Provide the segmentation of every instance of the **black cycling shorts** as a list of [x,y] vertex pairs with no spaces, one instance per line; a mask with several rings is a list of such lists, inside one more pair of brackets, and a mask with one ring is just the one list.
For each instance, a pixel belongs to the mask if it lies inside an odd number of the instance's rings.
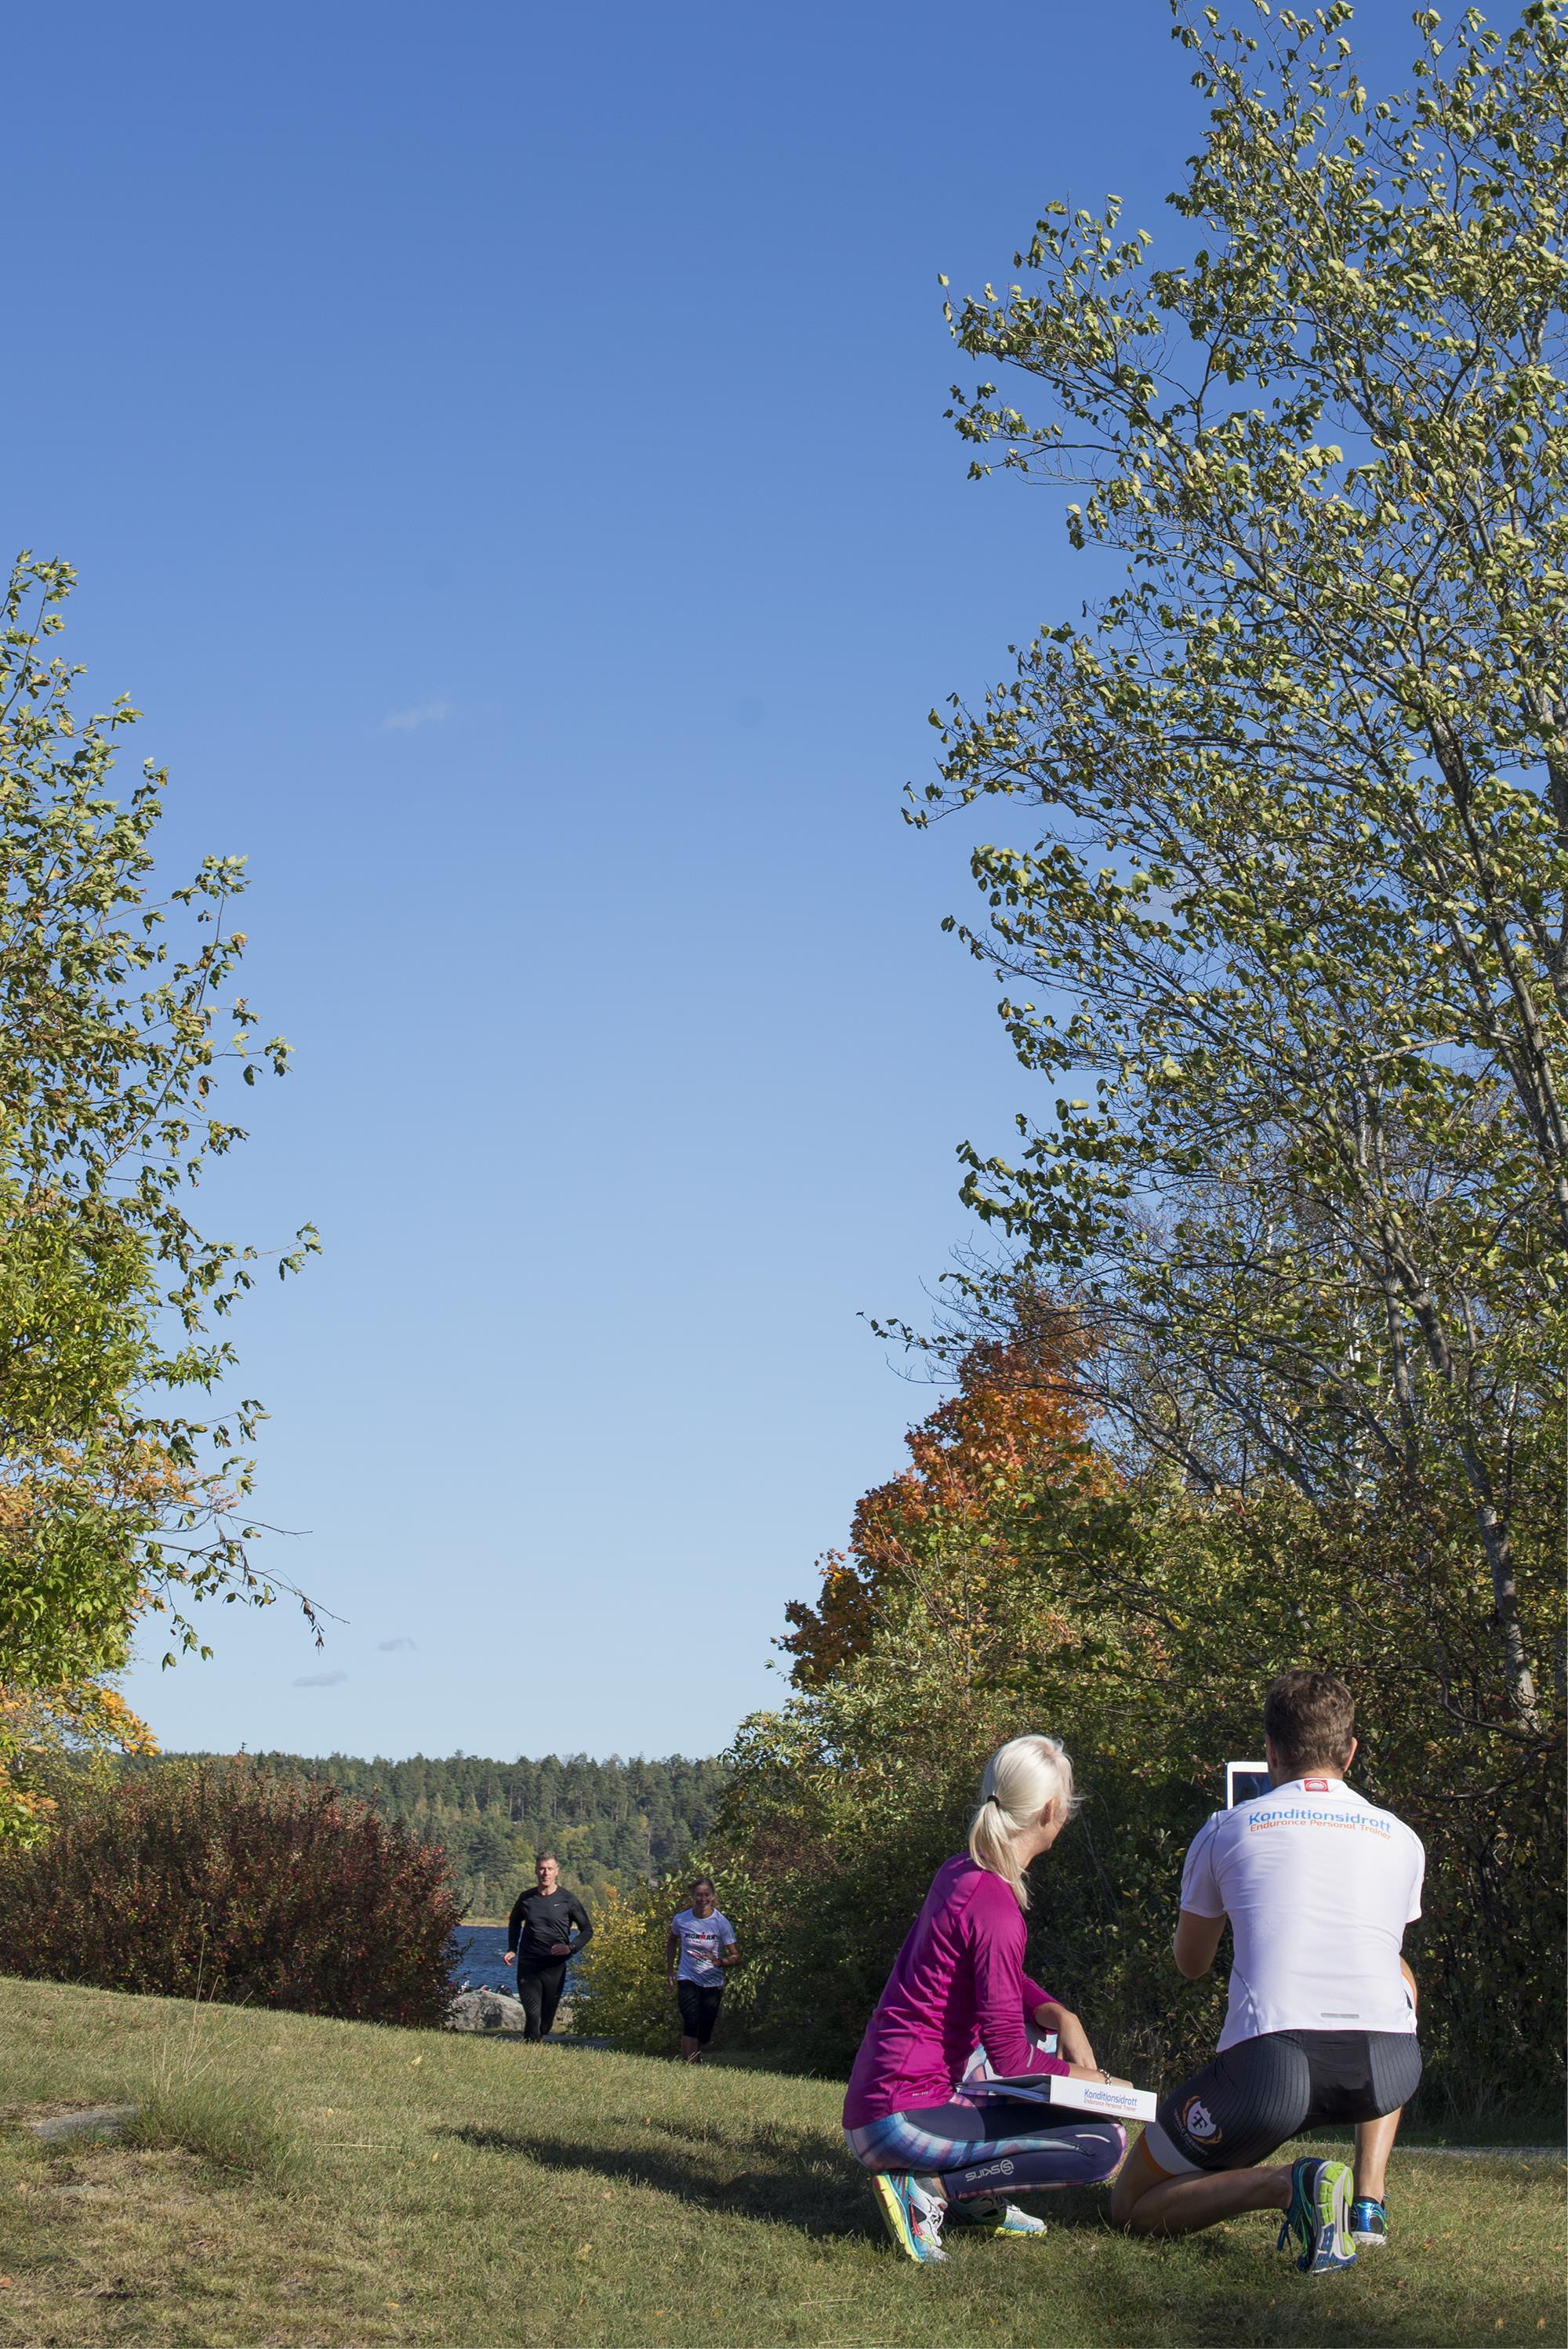
[[1169,2173],[1231,2170],[1261,2162],[1294,2136],[1327,2123],[1357,2123],[1387,2115],[1410,2101],[1421,2076],[1421,2055],[1415,2033],[1300,2030],[1261,2034],[1229,2047],[1163,2100],[1144,2141],[1154,2164]]
[[724,1984],[705,1985],[677,1979],[676,1990],[683,2035],[704,2047],[709,2044],[723,1995]]

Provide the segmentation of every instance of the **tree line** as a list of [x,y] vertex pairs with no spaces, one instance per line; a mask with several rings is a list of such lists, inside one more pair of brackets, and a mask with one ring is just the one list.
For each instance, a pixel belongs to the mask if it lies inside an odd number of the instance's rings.
[[[340,1754],[316,1758],[266,1751],[246,1758],[263,1775],[331,1786],[409,1830],[420,1842],[444,1847],[458,1895],[469,1916],[505,1917],[518,1892],[533,1880],[534,1855],[547,1845],[557,1852],[564,1881],[594,1902],[614,1889],[624,1896],[675,1869],[708,1834],[726,1775],[722,1762],[682,1757],[593,1760],[582,1754],[503,1762],[466,1755],[368,1760]],[[159,1759],[122,1764],[137,1775],[160,1768]],[[168,1756],[181,1765],[221,1762],[219,1756]]]

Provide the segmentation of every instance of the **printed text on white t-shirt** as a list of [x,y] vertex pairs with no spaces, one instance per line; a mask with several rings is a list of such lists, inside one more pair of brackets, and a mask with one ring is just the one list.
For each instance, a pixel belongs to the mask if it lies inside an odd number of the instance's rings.
[[676,1978],[710,1988],[721,1984],[726,1976],[718,1961],[719,1950],[735,1944],[736,1933],[728,1920],[717,1910],[699,1920],[689,1908],[674,1916],[671,1930],[680,1942],[680,1959]]
[[1343,1781],[1302,1778],[1212,1816],[1194,1839],[1183,1870],[1181,1907],[1191,1914],[1231,1920],[1233,1944],[1229,2005],[1219,2050],[1264,2033],[1287,2030],[1414,2032],[1417,2022],[1398,1963],[1404,1927],[1419,1916],[1425,1854],[1419,1839],[1402,1820],[1373,1806]]

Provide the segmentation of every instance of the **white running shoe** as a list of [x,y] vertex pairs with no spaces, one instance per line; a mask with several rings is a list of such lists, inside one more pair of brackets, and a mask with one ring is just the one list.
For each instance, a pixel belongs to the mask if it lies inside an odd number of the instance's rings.
[[991,2198],[950,2204],[946,2215],[948,2224],[971,2227],[1006,2239],[1041,2238],[1047,2230],[1047,2221],[1011,2204]]

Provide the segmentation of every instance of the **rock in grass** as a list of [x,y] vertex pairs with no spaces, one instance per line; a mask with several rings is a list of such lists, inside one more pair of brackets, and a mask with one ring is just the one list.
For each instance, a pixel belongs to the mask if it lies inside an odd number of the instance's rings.
[[59,2143],[84,2138],[114,2137],[123,2133],[139,2116],[139,2107],[133,2105],[119,2105],[76,2111],[28,2121],[26,2125],[34,2135],[46,2143]]
[[450,2003],[444,2026],[453,2030],[490,2033],[523,2033],[526,2023],[525,2011],[520,2000],[490,1989],[477,1989],[459,1993]]

